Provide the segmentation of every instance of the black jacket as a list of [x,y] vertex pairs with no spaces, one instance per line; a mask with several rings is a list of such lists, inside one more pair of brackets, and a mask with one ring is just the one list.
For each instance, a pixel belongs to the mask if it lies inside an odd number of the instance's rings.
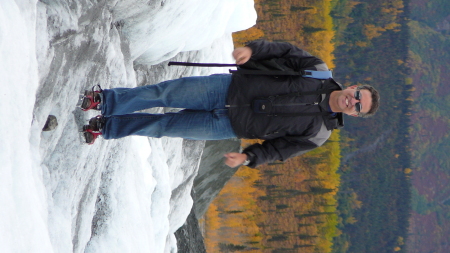
[[[329,93],[334,90],[341,90],[342,86],[332,79],[321,80],[299,76],[279,76],[242,74],[237,71],[233,76],[227,99],[231,123],[235,132],[239,138],[258,139],[266,140],[261,144],[254,144],[242,151],[250,157],[250,167],[277,160],[284,160],[303,153],[321,145],[329,138],[331,131],[343,125],[342,113],[322,113],[329,111]],[[249,65],[269,65],[268,69],[295,70],[329,70],[323,61],[288,43],[275,43],[262,40],[258,40],[247,45],[253,52]],[[256,113],[251,107],[256,98],[266,98],[272,96],[300,92],[307,92],[316,91],[322,89],[329,90],[321,94],[306,95],[286,98],[274,108],[270,114],[264,113]],[[300,103],[311,104],[318,103],[318,105],[291,105]]]

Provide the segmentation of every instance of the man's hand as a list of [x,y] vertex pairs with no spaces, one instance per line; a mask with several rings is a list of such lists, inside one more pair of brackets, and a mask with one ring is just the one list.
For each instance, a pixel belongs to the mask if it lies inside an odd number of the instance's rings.
[[252,49],[249,47],[239,47],[241,48],[237,48],[233,51],[232,56],[235,58],[236,62],[237,65],[241,65],[245,63],[249,60],[252,55]]
[[225,164],[230,167],[232,167],[232,168],[240,165],[245,162],[246,158],[247,160],[247,156],[248,155],[239,153],[231,152],[233,153],[228,153],[223,156],[227,158],[226,159]]

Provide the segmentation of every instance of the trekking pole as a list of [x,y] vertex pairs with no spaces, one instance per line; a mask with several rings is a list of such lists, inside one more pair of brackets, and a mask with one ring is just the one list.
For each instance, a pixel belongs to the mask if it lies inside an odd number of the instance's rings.
[[188,66],[205,67],[235,67],[239,65],[235,64],[231,64],[213,63],[201,63],[183,62],[174,62],[172,61],[168,63],[168,66],[176,65],[179,66]]

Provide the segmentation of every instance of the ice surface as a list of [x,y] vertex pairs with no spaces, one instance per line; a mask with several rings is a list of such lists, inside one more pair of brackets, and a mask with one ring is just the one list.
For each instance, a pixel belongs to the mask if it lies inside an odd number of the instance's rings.
[[120,1],[114,7],[115,20],[123,23],[123,30],[130,42],[132,59],[140,63],[154,64],[169,59],[181,51],[199,50],[212,44],[214,40],[226,33],[247,29],[256,23],[256,13],[253,0],[223,0],[155,1],[151,3],[142,1]]
[[[232,43],[230,33],[253,26],[256,18],[253,1],[245,0],[102,1],[56,1],[11,0],[0,2],[0,129],[2,134],[0,138],[0,245],[3,252],[176,252],[175,230],[184,223],[192,205],[190,193],[202,150],[202,142],[187,142],[180,139],[132,137],[112,141],[98,140],[93,146],[81,145],[77,131],[83,123],[96,114],[92,112],[85,113],[75,108],[79,93],[85,89],[97,84],[107,87],[133,87],[146,81],[135,70],[136,63],[159,63],[177,54],[177,60],[231,62]],[[180,76],[209,74],[226,70],[173,67],[154,74],[154,80],[160,81]],[[57,117],[59,126],[54,131],[46,132],[41,131],[49,113]],[[198,50],[189,54],[179,51]]]

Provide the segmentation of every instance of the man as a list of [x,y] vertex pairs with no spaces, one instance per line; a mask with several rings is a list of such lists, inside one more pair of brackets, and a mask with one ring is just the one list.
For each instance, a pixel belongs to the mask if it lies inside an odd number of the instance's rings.
[[[236,63],[244,68],[255,68],[261,71],[251,74],[239,70],[231,74],[222,74],[200,77],[188,77],[140,87],[108,89],[87,93],[83,110],[100,109],[102,115],[91,119],[89,124],[84,127],[86,142],[92,144],[100,133],[106,139],[114,139],[132,135],[155,137],[167,136],[198,140],[215,140],[233,138],[264,139],[263,143],[249,146],[240,153],[231,153],[225,154],[227,166],[233,167],[243,164],[251,167],[277,160],[285,160],[320,146],[329,138],[332,130],[343,126],[343,114],[366,117],[374,114],[378,108],[379,94],[372,86],[352,86],[345,89],[331,78],[323,80],[297,75],[273,75],[271,70],[293,71],[308,70],[327,71],[328,67],[323,61],[288,43],[277,43],[260,40],[249,43],[246,47],[234,49],[233,53]],[[132,113],[150,107],[164,107],[187,108],[177,113],[155,114]]]

